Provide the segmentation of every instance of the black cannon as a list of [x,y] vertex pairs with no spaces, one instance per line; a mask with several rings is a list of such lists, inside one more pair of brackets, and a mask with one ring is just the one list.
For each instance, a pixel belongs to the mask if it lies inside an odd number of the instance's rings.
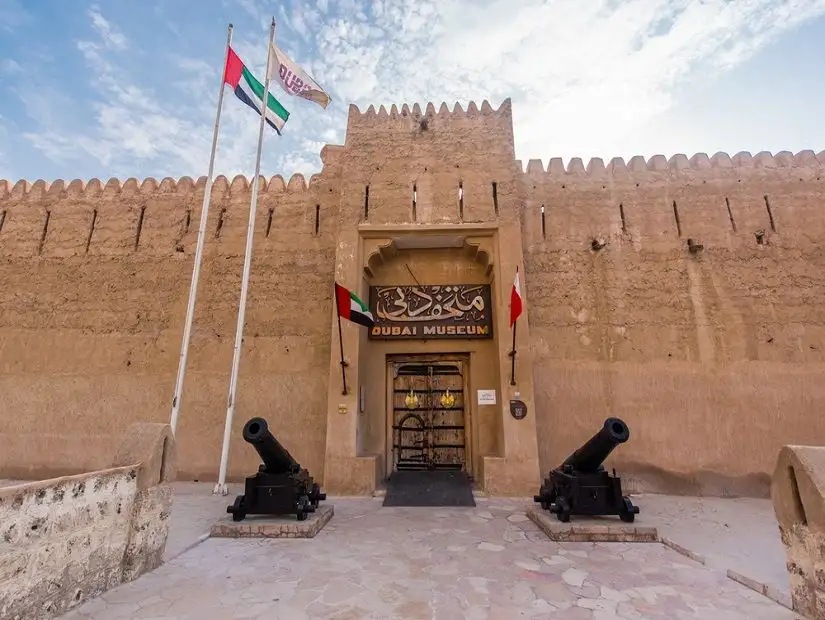
[[623,495],[620,478],[605,471],[602,463],[616,447],[629,439],[630,433],[628,426],[619,418],[607,418],[602,429],[549,474],[534,499],[544,509],[556,514],[559,521],[568,523],[571,515],[603,516],[618,515],[623,522],[633,522],[640,509],[632,504],[631,500]]
[[233,505],[227,507],[227,512],[231,514],[234,521],[242,521],[248,514],[269,515],[282,515],[295,514],[299,521],[305,520],[327,496],[306,470],[302,468],[269,431],[267,422],[263,418],[258,417],[248,420],[243,429],[243,439],[254,447],[263,462],[254,476],[247,477],[245,481],[245,492],[237,497]]

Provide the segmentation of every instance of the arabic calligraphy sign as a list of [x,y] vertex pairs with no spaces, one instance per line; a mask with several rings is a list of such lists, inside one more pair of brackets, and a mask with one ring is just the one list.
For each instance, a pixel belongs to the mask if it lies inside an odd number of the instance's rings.
[[376,323],[369,333],[370,338],[377,339],[481,338],[491,338],[493,333],[491,291],[490,285],[425,285],[421,286],[386,286],[370,287],[370,307]]

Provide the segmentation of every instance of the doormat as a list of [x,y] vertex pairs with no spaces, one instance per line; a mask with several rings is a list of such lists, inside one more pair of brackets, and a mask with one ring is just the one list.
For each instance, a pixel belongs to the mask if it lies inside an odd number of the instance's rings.
[[472,483],[465,472],[457,471],[439,471],[398,471],[393,473],[389,479],[383,505],[385,507],[446,507],[450,506],[469,507],[476,507],[472,491]]

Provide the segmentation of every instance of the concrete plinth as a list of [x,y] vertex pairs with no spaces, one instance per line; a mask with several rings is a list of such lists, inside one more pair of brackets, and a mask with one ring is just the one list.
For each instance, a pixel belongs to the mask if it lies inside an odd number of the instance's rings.
[[656,527],[650,526],[643,526],[633,523],[624,523],[617,517],[600,517],[572,516],[570,522],[566,523],[559,522],[555,515],[536,506],[527,509],[527,515],[551,540],[561,542],[658,542],[658,532]]
[[279,517],[250,515],[240,522],[233,521],[230,515],[212,525],[210,537],[239,538],[312,538],[318,534],[335,513],[332,505],[320,505],[314,513],[309,514],[307,519],[299,522],[294,515]]

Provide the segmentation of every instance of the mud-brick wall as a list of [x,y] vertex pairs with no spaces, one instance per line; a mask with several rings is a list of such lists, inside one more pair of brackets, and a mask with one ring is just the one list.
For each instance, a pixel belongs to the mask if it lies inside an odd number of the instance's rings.
[[374,225],[417,224],[430,225],[496,221],[501,214],[514,212],[516,186],[519,175],[515,168],[511,102],[508,98],[495,110],[485,100],[479,107],[472,101],[465,111],[458,103],[450,110],[444,102],[437,108],[432,104],[384,108],[371,106],[363,113],[354,105],[350,105],[343,170],[342,202],[347,223],[357,222]]
[[825,418],[818,413],[825,398],[825,234],[825,154],[804,153],[751,156],[747,154],[686,157],[614,160],[607,166],[596,159],[586,168],[576,159],[566,169],[554,159],[546,172],[539,161],[530,162],[524,178],[528,197],[523,213],[527,299],[529,303],[542,469],[550,469],[599,429],[606,416],[621,416],[631,427],[631,439],[610,458],[638,486],[665,491],[766,494],[777,452],[784,443],[825,443]]
[[[0,185],[0,388],[0,471],[4,477],[45,477],[98,469],[112,457],[114,438],[135,420],[169,422],[205,181],[172,181],[83,182]],[[261,183],[229,474],[234,479],[257,470],[257,454],[239,437],[243,423],[252,416],[265,416],[283,444],[318,477],[323,473],[326,391],[334,245],[338,200],[335,170],[327,168],[308,183],[299,175],[286,184],[280,176]],[[214,184],[178,435],[179,477],[215,479],[219,462],[240,288],[251,189],[247,179],[218,177]]]

